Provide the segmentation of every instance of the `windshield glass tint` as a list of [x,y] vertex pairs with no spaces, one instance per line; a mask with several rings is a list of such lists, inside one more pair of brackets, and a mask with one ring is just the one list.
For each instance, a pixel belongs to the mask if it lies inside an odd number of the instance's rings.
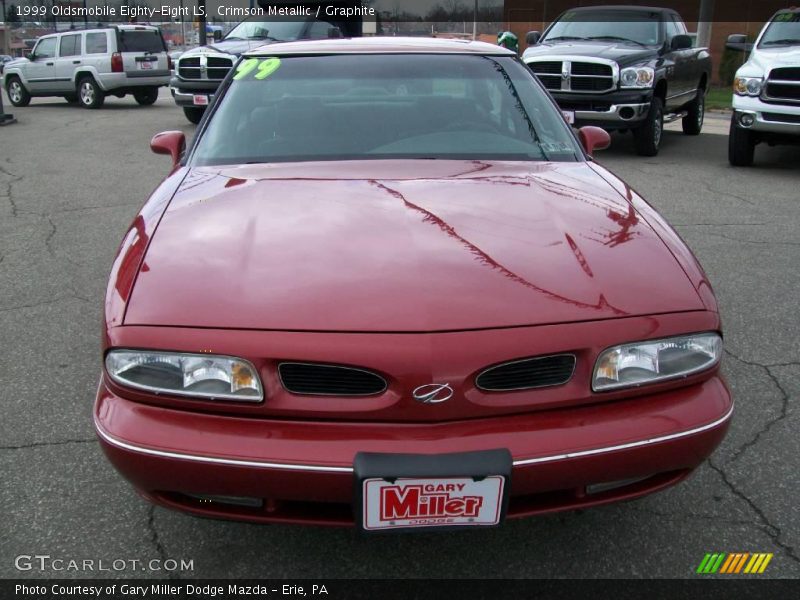
[[592,11],[588,13],[567,13],[558,21],[554,23],[546,35],[546,40],[559,37],[586,39],[609,37],[614,38],[625,38],[645,45],[655,45],[660,43],[660,13],[651,13],[640,11]]
[[780,13],[770,24],[764,34],[759,44],[759,47],[764,47],[784,45],[800,45],[800,12],[796,13]]
[[156,53],[165,51],[165,47],[159,31],[157,30],[120,30],[119,34],[120,48],[120,52],[149,52]]
[[245,76],[242,62],[237,75],[226,92],[196,146],[192,160],[200,165],[262,162],[352,159],[418,158],[576,161],[582,154],[566,122],[528,70],[514,58],[459,55],[340,55],[262,59]]
[[236,26],[226,37],[226,39],[272,39],[280,41],[291,41],[296,40],[300,37],[304,23],[295,21],[265,21],[262,19],[252,19],[243,22]]

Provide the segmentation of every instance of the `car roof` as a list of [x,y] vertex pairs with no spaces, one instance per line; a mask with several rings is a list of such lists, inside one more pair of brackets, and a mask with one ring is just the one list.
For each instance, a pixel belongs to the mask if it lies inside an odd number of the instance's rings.
[[617,10],[649,12],[677,12],[672,9],[661,7],[644,6],[634,5],[598,5],[596,6],[586,6],[567,9],[565,12],[602,11],[613,11]]
[[334,54],[429,53],[516,56],[516,53],[503,47],[487,43],[467,40],[417,37],[377,37],[345,38],[290,42],[265,45],[246,53],[245,56],[276,55]]

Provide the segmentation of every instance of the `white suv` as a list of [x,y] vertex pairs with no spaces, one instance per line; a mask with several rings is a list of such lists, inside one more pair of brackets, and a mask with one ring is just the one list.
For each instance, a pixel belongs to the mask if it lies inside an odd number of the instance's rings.
[[169,84],[171,65],[161,33],[157,27],[138,25],[121,25],[46,35],[40,38],[29,57],[11,61],[4,66],[3,83],[12,105],[19,107],[27,106],[33,96],[63,96],[68,102],[78,102],[86,108],[100,108],[108,94],[121,97],[131,93],[140,105],[152,105],[158,97],[158,88]]
[[739,34],[728,37],[728,48],[746,51],[752,49],[749,59],[737,72],[734,81],[733,110],[729,140],[729,162],[735,166],[747,166],[753,163],[755,146],[763,141],[769,144],[800,144],[800,8],[778,11],[763,28],[754,44],[747,44],[746,36]]

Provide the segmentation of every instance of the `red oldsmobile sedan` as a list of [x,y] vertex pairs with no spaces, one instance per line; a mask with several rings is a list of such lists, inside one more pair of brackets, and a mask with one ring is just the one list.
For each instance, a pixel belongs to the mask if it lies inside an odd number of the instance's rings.
[[680,482],[711,454],[727,431],[734,404],[719,371],[722,346],[719,311],[707,277],[685,244],[659,214],[625,183],[591,160],[592,151],[609,144],[605,131],[586,127],[575,134],[532,73],[508,50],[479,42],[367,38],[277,44],[246,54],[223,86],[188,149],[180,132],[161,133],[152,140],[153,151],[172,155],[173,169],[138,214],[120,247],[105,299],[104,362],[94,412],[95,427],[108,458],[146,499],[198,515],[261,522],[351,525],[371,531],[429,527],[487,527],[509,518],[591,506],[641,496]]

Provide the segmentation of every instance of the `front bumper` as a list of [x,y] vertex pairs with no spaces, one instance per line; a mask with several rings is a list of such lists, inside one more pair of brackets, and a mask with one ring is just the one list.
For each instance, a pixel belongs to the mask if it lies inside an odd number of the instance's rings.
[[170,80],[169,84],[171,93],[177,105],[182,106],[190,106],[194,105],[194,95],[202,95],[207,97],[209,104],[213,99],[215,94],[221,82],[214,80],[199,80],[195,81],[189,80],[184,80],[173,76]]
[[[709,456],[725,435],[733,409],[730,392],[717,374],[703,383],[637,398],[587,406],[498,417],[436,423],[390,423],[286,420],[225,416],[184,411],[133,402],[113,394],[101,380],[94,411],[95,426],[104,452],[120,473],[151,501],[200,515],[253,521],[335,525],[353,525],[353,462],[356,452],[437,454],[507,448],[513,457],[509,518],[597,505],[640,496],[679,482]],[[258,507],[203,500],[195,496],[241,497],[261,500]]]
[[764,102],[760,97],[744,97],[733,94],[733,108],[737,116],[743,113],[748,113],[754,116],[754,123],[745,129],[770,134],[783,134],[793,136],[800,136],[800,105],[794,104],[780,104]]
[[557,92],[550,92],[561,109],[575,112],[575,126],[593,125],[602,127],[606,129],[623,129],[638,126],[648,114],[652,97],[652,91],[627,91],[602,94],[561,94]]

